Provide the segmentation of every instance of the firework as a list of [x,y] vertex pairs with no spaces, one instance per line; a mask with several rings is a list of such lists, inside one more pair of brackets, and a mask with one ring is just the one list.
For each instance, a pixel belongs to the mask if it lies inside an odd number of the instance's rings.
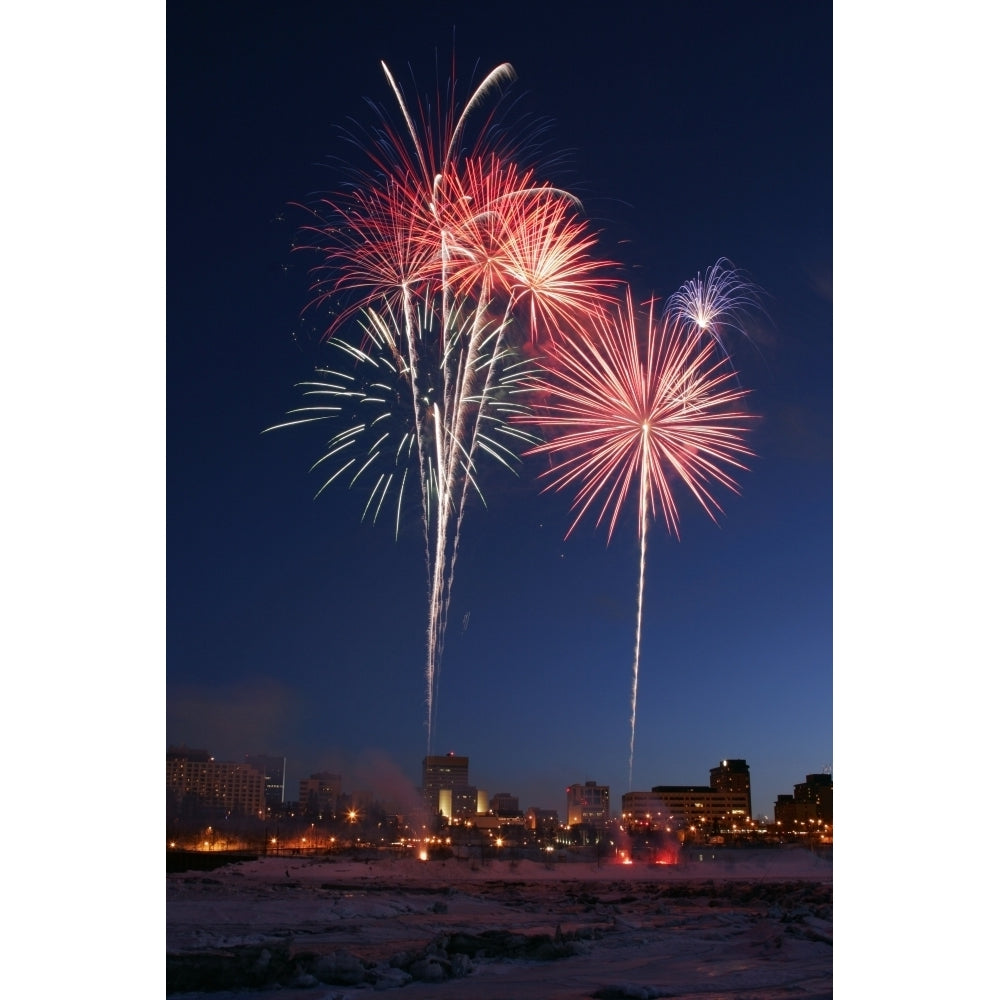
[[760,309],[760,293],[756,286],[726,258],[721,258],[702,276],[701,272],[681,286],[667,301],[666,313],[711,336],[722,346],[725,330],[743,335],[746,319],[750,312]]
[[[341,363],[317,368],[314,379],[298,384],[306,404],[288,412],[290,419],[267,430],[330,422],[336,425],[323,453],[309,469],[325,473],[316,499],[338,480],[352,488],[365,484],[368,493],[361,516],[376,522],[391,497],[397,538],[405,515],[408,481],[414,478],[418,439],[433,434],[434,408],[430,401],[440,394],[440,385],[428,385],[422,394],[419,428],[415,422],[411,403],[412,385],[406,361],[396,346],[401,336],[392,313],[369,309],[359,317],[359,329],[365,334],[358,345],[335,336],[327,341]],[[482,386],[482,395],[472,401],[480,407],[480,425],[475,446],[509,469],[515,468],[522,446],[534,440],[530,434],[510,423],[510,416],[527,412],[525,407],[512,399],[512,391],[531,369],[510,350],[494,359],[484,351],[477,362],[481,365],[497,362],[499,375]],[[417,310],[418,324],[434,338],[435,314],[424,301]],[[465,474],[472,489],[482,495],[470,462]],[[423,471],[424,481],[434,481],[436,466],[431,462]]]
[[[482,453],[510,466],[529,434],[511,421],[521,410],[511,394],[529,371],[517,341],[566,337],[606,302],[613,281],[603,275],[610,265],[588,256],[596,240],[580,217],[578,201],[518,162],[518,149],[510,134],[498,128],[499,105],[489,103],[515,75],[507,63],[490,72],[463,106],[448,96],[435,102],[436,116],[419,105],[414,113],[390,70],[382,64],[403,127],[385,113],[363,147],[371,164],[348,188],[319,201],[302,248],[320,252],[312,304],[335,308],[324,339],[338,354],[339,364],[319,367],[315,379],[301,385],[308,402],[278,428],[335,420],[337,428],[314,467],[325,473],[321,493],[335,481],[370,485],[365,510],[375,520],[388,503],[394,508],[398,533],[409,481],[419,485],[427,569],[428,613],[426,673],[427,747],[431,751],[437,685],[462,522],[469,492],[478,492],[477,461]],[[345,322],[358,318],[358,342],[342,334]]]
[[654,321],[653,302],[649,303],[647,324],[641,339],[629,292],[623,306],[597,320],[591,337],[553,341],[538,363],[541,373],[526,380],[535,401],[532,414],[522,419],[537,426],[546,439],[527,452],[549,456],[553,462],[545,472],[546,490],[576,489],[569,536],[587,512],[596,509],[596,524],[607,522],[609,543],[624,507],[637,497],[640,550],[637,615],[632,675],[628,787],[632,778],[648,525],[651,518],[663,514],[669,532],[679,538],[679,513],[675,493],[681,484],[714,521],[722,509],[713,491],[718,487],[739,491],[730,470],[745,469],[741,459],[752,454],[745,443],[751,417],[741,408],[746,391],[741,389],[715,341],[692,330],[681,318],[668,312],[661,322]]

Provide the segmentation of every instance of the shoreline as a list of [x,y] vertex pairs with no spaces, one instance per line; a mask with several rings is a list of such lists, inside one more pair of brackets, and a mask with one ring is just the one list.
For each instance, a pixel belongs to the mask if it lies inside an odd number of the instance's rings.
[[669,865],[557,862],[384,859],[379,860],[262,858],[204,872],[194,871],[167,875],[167,993],[188,1000],[287,1000],[291,988],[300,1000],[350,1000],[395,987],[401,1000],[511,1000],[578,1000],[586,996],[703,998],[710,979],[713,999],[772,1000],[793,990],[807,999],[832,996],[832,863],[799,848],[783,851],[702,852],[703,860]]

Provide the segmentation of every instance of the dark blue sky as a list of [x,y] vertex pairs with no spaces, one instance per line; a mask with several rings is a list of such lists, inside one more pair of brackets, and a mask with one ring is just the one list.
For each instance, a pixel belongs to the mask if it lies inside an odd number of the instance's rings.
[[[313,500],[321,481],[307,473],[326,440],[321,429],[260,434],[300,401],[294,383],[307,379],[318,356],[309,346],[308,260],[289,251],[304,214],[291,206],[343,181],[333,158],[347,154],[336,128],[374,120],[364,101],[391,102],[380,59],[409,87],[432,92],[455,47],[462,89],[504,60],[514,64],[524,111],[548,120],[547,149],[567,154],[562,184],[577,193],[636,289],[665,296],[725,255],[764,289],[767,312],[733,353],[759,422],[750,443],[757,454],[718,526],[684,501],[680,543],[655,523],[648,557],[633,787],[707,782],[709,769],[726,757],[745,757],[751,768],[754,812],[772,815],[775,796],[832,763],[832,21],[829,3],[615,4],[604,19],[581,18],[576,4],[515,4],[476,13],[466,4],[174,4],[167,15],[167,602],[166,737],[230,758],[264,751],[288,756],[289,798],[311,770],[339,769],[348,789],[416,784],[426,745],[424,701],[425,571],[417,522],[396,542],[390,523],[361,523],[363,494],[333,489]],[[532,464],[517,477],[498,469],[486,477],[487,509],[473,505],[464,521],[432,750],[468,754],[472,783],[565,813],[565,785],[590,779],[609,785],[616,810],[626,782],[638,550],[633,519],[612,538],[584,522],[568,540],[570,494],[540,496]]]

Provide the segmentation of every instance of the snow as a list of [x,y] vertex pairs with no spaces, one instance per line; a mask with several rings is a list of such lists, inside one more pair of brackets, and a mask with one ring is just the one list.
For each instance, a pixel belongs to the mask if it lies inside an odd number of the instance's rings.
[[677,865],[595,863],[593,859],[556,862],[388,859],[369,862],[334,859],[265,858],[203,872],[192,871],[167,875],[166,933],[169,997],[191,1000],[289,1000],[346,1000],[392,989],[401,1000],[481,1000],[655,997],[767,1000],[832,998],[832,861],[799,847],[766,850],[698,849],[682,854]]

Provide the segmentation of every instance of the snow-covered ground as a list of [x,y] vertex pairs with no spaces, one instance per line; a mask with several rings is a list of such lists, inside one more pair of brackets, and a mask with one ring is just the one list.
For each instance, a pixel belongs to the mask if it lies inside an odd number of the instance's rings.
[[832,996],[832,862],[800,848],[768,850],[704,850],[685,853],[678,865],[506,862],[382,860],[371,863],[340,860],[269,858],[216,869],[168,875],[166,896],[167,992],[172,997],[261,1000],[346,1000],[393,988],[402,1000],[515,1000],[569,1000],[573,998],[741,998],[745,1000],[816,1000]]

